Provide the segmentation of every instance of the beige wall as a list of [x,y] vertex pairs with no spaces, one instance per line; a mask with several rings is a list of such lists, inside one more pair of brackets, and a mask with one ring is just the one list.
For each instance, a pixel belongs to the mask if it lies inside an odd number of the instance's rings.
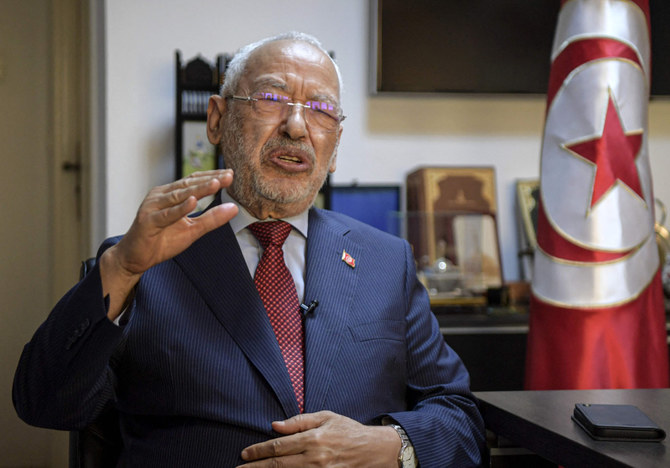
[[12,405],[11,390],[13,375],[21,350],[50,308],[49,236],[48,231],[50,216],[49,189],[49,133],[48,124],[50,109],[48,91],[49,81],[49,0],[3,0],[0,4],[0,101],[2,108],[0,115],[0,152],[3,169],[0,173],[0,217],[2,221],[0,231],[0,357],[0,467],[31,466],[64,466],[63,457],[58,463],[52,458],[53,447],[63,455],[66,441],[62,434],[54,437],[55,432],[30,427],[18,419]]

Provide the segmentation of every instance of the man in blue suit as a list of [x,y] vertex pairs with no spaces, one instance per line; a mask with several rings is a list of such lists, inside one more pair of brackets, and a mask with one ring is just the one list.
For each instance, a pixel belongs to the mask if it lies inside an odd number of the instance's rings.
[[[469,388],[469,376],[458,356],[445,344],[429,306],[428,294],[417,280],[411,247],[404,241],[346,217],[310,207],[329,172],[334,172],[344,116],[340,108],[341,78],[336,64],[313,37],[295,32],[257,42],[240,50],[229,66],[221,95],[210,98],[207,125],[209,140],[223,148],[227,170],[199,173],[148,192],[127,234],[104,242],[95,268],[61,300],[24,349],[14,381],[14,401],[18,414],[30,424],[59,429],[86,427],[110,402],[118,409],[124,446],[120,466],[381,466],[463,467],[480,465],[484,439],[484,427]],[[258,278],[266,249],[254,229],[257,221],[287,221],[288,238],[282,246],[293,302],[275,318],[264,305],[265,296]],[[287,358],[281,333],[283,316],[296,315],[299,302],[304,313],[290,335],[297,336],[298,352]],[[188,217],[200,198],[216,194],[215,201],[200,216]]]

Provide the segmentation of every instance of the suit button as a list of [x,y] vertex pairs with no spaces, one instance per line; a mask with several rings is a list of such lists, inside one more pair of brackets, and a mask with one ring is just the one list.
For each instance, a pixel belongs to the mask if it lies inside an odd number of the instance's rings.
[[85,321],[81,323],[77,329],[75,331],[75,336],[81,336],[88,327],[90,324],[90,323],[89,319],[86,319]]
[[65,350],[69,350],[77,340],[77,339],[83,335],[85,331],[90,325],[90,321],[88,318],[81,322],[77,328],[73,330],[72,335],[68,339],[65,345]]

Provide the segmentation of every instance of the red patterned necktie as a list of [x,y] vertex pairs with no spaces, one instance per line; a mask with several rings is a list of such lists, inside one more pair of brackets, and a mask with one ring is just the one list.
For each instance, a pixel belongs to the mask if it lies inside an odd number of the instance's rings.
[[264,304],[277,339],[290,376],[301,413],[304,409],[304,374],[303,327],[298,298],[293,278],[284,261],[282,246],[291,231],[291,225],[283,221],[253,223],[248,226],[263,247],[263,253],[255,273],[254,279],[256,287]]

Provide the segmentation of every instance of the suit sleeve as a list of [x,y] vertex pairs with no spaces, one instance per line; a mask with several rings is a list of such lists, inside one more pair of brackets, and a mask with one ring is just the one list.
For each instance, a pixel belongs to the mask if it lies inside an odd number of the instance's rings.
[[32,425],[55,429],[70,430],[84,427],[98,415],[109,401],[114,398],[114,375],[109,365],[111,357],[122,339],[122,329],[111,322],[106,316],[107,306],[103,296],[99,270],[96,266],[58,302],[44,323],[40,326],[22,352],[14,378],[13,389],[13,403],[20,418]]
[[485,443],[484,424],[469,386],[469,375],[458,355],[445,343],[436,319],[431,310],[427,292],[416,276],[413,256],[410,248],[406,243],[406,259],[407,265],[405,287],[407,299],[407,333],[406,337],[408,358],[407,365],[407,407],[411,410],[388,414],[405,429],[413,445],[420,465],[424,467],[443,466],[467,467],[480,465]]

